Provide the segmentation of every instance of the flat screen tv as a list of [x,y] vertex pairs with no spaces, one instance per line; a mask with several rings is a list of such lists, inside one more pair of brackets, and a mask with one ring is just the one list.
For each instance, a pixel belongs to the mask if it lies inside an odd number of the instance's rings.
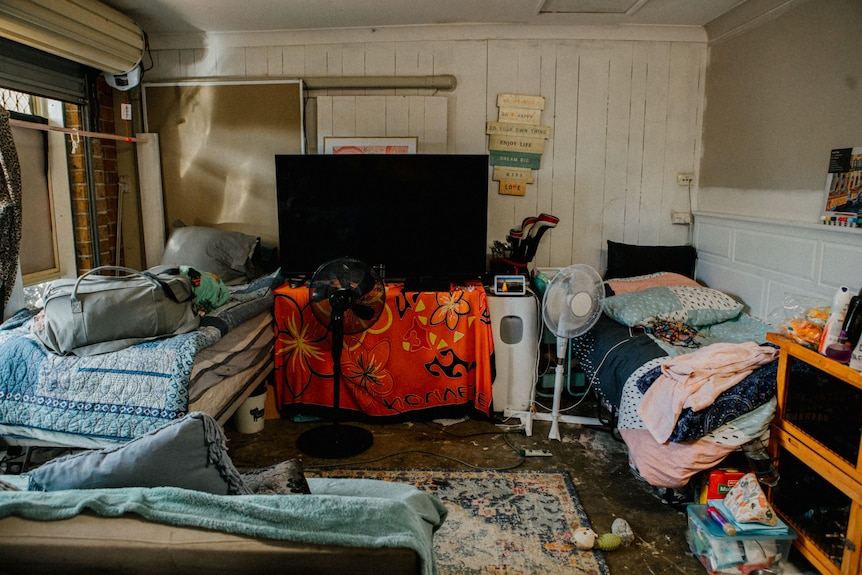
[[310,277],[322,263],[336,257],[352,257],[379,268],[385,280],[402,281],[426,290],[453,281],[484,279],[487,257],[488,156],[484,155],[442,155],[428,154],[386,155],[279,155],[275,155],[280,262],[285,277]]

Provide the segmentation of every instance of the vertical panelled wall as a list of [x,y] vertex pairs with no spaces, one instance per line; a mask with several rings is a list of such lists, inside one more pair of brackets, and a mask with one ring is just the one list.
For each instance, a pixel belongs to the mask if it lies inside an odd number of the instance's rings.
[[[604,269],[606,239],[639,244],[688,244],[689,227],[670,224],[670,211],[690,209],[689,189],[677,185],[677,173],[694,173],[698,161],[707,44],[697,41],[532,39],[430,40],[258,46],[223,46],[211,41],[210,48],[153,50],[153,68],[147,72],[146,81],[204,78],[296,78],[328,76],[396,76],[455,74],[458,86],[451,92],[428,90],[311,90],[308,95],[308,110],[315,110],[318,96],[374,97],[383,108],[398,101],[387,96],[406,96],[405,102],[391,106],[394,114],[419,113],[417,95],[446,99],[445,145],[436,143],[422,152],[481,153],[487,151],[486,121],[497,118],[496,96],[500,93],[519,93],[545,96],[546,103],[541,122],[553,128],[539,168],[524,197],[499,195],[497,183],[489,180],[488,241],[502,240],[525,216],[547,211],[561,218],[560,225],[544,238],[534,264],[543,267],[585,263]],[[318,142],[316,121],[311,121],[307,136],[313,150]],[[385,128],[376,125],[376,133],[355,135],[386,134]]]

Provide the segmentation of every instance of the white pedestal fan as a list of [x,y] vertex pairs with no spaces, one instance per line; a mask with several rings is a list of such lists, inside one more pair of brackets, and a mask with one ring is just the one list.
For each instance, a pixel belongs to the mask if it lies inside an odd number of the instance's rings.
[[604,289],[602,278],[592,267],[580,263],[560,270],[552,279],[545,291],[542,302],[542,315],[545,326],[556,336],[556,362],[552,409],[550,413],[538,413],[532,410],[524,414],[521,418],[524,423],[526,436],[532,435],[532,421],[536,419],[552,421],[548,439],[560,440],[559,422],[599,426],[603,423],[597,418],[560,414],[560,407],[566,356],[570,338],[582,335],[595,325],[603,311]]

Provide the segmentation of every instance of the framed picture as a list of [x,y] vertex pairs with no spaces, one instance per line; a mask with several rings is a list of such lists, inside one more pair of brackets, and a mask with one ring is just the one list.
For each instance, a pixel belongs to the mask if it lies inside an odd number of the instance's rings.
[[417,149],[417,137],[324,137],[324,154],[415,154]]

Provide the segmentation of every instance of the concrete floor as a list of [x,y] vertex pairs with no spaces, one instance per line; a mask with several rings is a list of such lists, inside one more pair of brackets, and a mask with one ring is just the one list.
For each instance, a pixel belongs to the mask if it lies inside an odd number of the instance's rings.
[[[594,530],[599,533],[608,532],[614,519],[621,516],[631,525],[636,537],[633,545],[604,554],[612,575],[675,574],[702,575],[708,571],[692,556],[685,538],[687,520],[684,507],[678,508],[662,503],[652,488],[635,477],[629,469],[625,447],[606,430],[571,424],[560,424],[561,441],[547,439],[550,422],[534,421],[532,436],[528,437],[521,431],[505,431],[493,421],[469,419],[458,423],[419,422],[380,424],[353,424],[372,431],[374,442],[370,449],[356,456],[338,460],[310,457],[296,449],[296,439],[304,431],[321,423],[295,423],[286,419],[265,420],[263,432],[241,435],[230,422],[226,428],[230,456],[239,468],[256,468],[292,458],[301,458],[306,469],[354,467],[364,469],[473,469],[564,470],[569,472]],[[794,550],[785,573],[815,573]],[[521,458],[516,452],[521,449],[549,449],[553,456]]]

